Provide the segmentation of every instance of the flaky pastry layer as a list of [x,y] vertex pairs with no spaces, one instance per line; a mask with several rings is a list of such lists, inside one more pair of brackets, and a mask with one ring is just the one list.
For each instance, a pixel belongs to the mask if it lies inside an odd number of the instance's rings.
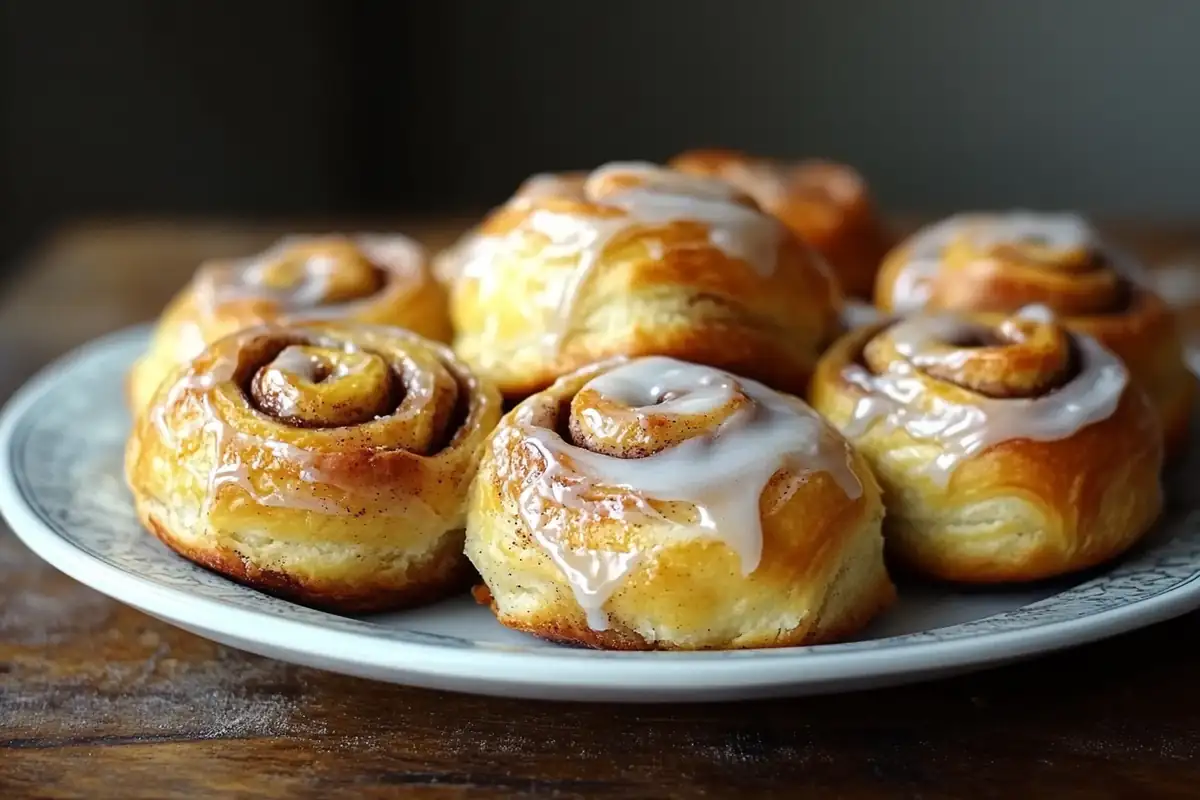
[[504,396],[516,401],[550,385],[556,378],[586,365],[615,356],[665,355],[728,369],[790,392],[803,391],[819,353],[836,335],[842,301],[837,288],[811,251],[781,225],[727,185],[641,164],[626,169],[617,164],[595,172],[586,180],[549,181],[538,194],[520,195],[496,211],[446,259],[453,267],[451,311],[456,333],[455,352],[499,385]]
[[[882,487],[887,509],[884,528],[889,554],[918,574],[957,582],[984,583],[1034,581],[1080,570],[1108,561],[1134,545],[1148,532],[1162,509],[1159,477],[1162,464],[1161,433],[1152,403],[1140,387],[1130,382],[1111,415],[1059,440],[1041,441],[1020,437],[997,442],[962,460],[944,482],[938,479],[939,463],[954,457],[952,448],[936,439],[922,436],[886,417],[863,425],[864,409],[878,397],[853,378],[855,369],[863,369],[863,350],[890,325],[881,324],[848,333],[823,356],[810,391],[811,404],[845,434],[870,464]],[[905,377],[920,385],[924,402],[948,402],[970,405],[985,395],[917,370]],[[1032,368],[1025,352],[1014,353],[1011,361],[991,364],[1001,382]]]
[[[722,649],[783,646],[833,641],[852,636],[894,599],[894,589],[883,562],[881,493],[865,461],[821,423],[862,492],[852,499],[830,474],[783,466],[761,487],[731,463],[718,491],[747,492],[761,527],[761,557],[750,573],[731,542],[745,531],[705,532],[699,528],[704,508],[686,501],[666,501],[645,490],[593,481],[585,467],[567,455],[573,446],[614,458],[657,457],[673,451],[656,449],[710,435],[723,420],[735,419],[722,435],[738,436],[739,414],[754,413],[754,406],[735,403],[715,417],[708,412],[664,419],[649,408],[639,424],[584,387],[612,367],[612,362],[577,371],[521,404],[502,419],[485,452],[469,503],[466,550],[487,587],[478,593],[504,625],[559,642],[609,649]],[[599,625],[580,602],[579,586],[561,567],[563,556],[595,577],[595,564],[629,563],[618,579],[601,585],[608,594],[600,608],[605,623]],[[655,480],[667,480],[675,467],[667,461],[654,466]]]
[[[463,587],[471,571],[462,551],[467,492],[485,438],[501,415],[497,390],[477,378],[445,348],[401,329],[343,324],[302,327],[258,327],[221,339],[167,379],[137,422],[126,449],[126,474],[141,520],[161,540],[187,558],[251,586],[314,606],[348,612],[389,609],[431,600]],[[386,365],[386,372],[364,368],[365,359]],[[281,416],[285,404],[292,416]]]
[[[210,343],[246,328],[262,324],[297,324],[340,319],[362,323],[401,326],[434,341],[450,342],[451,336],[446,289],[434,277],[420,246],[401,236],[297,237],[287,237],[266,251],[246,259],[214,261],[202,265],[191,282],[174,297],[159,316],[149,349],[135,364],[126,381],[130,407],[137,412],[147,407],[155,391],[172,371],[198,355]],[[260,274],[269,275],[257,284],[245,277]],[[272,279],[270,275],[271,267],[282,267]]]

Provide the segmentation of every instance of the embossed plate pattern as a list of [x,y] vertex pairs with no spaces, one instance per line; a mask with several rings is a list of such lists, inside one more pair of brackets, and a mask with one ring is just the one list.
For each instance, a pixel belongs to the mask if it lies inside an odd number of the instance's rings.
[[[148,330],[134,327],[95,341],[46,369],[11,400],[0,422],[0,508],[18,535],[41,557],[83,583],[173,624],[236,647],[293,662],[386,681],[476,693],[556,699],[646,701],[716,700],[829,692],[912,681],[1002,663],[1102,638],[1181,614],[1200,606],[1200,519],[1187,504],[1175,502],[1153,540],[1110,569],[1066,582],[1012,591],[957,593],[930,586],[902,586],[902,601],[858,641],[814,647],[714,653],[613,653],[560,648],[504,629],[466,597],[410,612],[365,618],[347,618],[307,609],[238,585],[180,559],[140,529],[121,475],[122,448],[129,426],[121,384],[131,361],[146,345]],[[1197,471],[1192,463],[1172,482],[1196,486]]]

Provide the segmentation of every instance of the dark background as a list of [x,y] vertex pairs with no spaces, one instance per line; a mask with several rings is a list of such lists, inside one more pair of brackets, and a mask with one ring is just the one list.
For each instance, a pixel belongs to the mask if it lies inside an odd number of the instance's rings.
[[271,215],[479,210],[500,200],[531,171],[590,166],[616,158],[664,159],[686,146],[718,144],[783,156],[820,155],[848,160],[864,170],[886,208],[933,213],[981,206],[1076,207],[1097,215],[1160,219],[1200,216],[1200,3],[1183,0],[1019,0],[1012,2],[853,0],[817,4],[788,0],[561,2],[550,0],[387,2],[156,2],[152,0],[9,0],[0,5],[0,238],[5,259],[57,220],[79,215],[156,214]]

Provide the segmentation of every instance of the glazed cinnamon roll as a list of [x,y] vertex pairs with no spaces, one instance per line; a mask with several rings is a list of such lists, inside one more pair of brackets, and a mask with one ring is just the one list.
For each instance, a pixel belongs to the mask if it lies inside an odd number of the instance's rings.
[[895,591],[884,567],[879,488],[865,463],[831,427],[800,400],[720,370],[663,357],[612,360],[575,372],[521,403],[502,420],[485,452],[469,503],[466,550],[486,584],[476,595],[490,604],[502,624],[556,641],[613,649],[689,649],[767,647],[823,642],[851,636],[892,600]]
[[684,152],[669,163],[675,168],[693,174],[715,176],[728,181],[753,198],[766,210],[778,217],[800,237],[820,253],[832,267],[845,295],[861,300],[870,299],[879,265],[893,243],[893,236],[878,214],[863,177],[850,166],[824,159],[811,159],[789,162],[757,157],[733,150],[707,149]]
[[202,265],[190,283],[168,305],[158,323],[149,351],[135,366],[128,381],[131,405],[136,411],[144,408],[168,372],[199,354],[207,344],[238,330],[260,324],[290,324],[341,319],[405,327],[425,337],[448,342],[451,338],[445,289],[434,279],[421,246],[402,235],[290,236],[264,252],[245,259],[215,261]]
[[1148,396],[1131,378],[1123,362],[1089,335],[1070,332],[1037,306],[1011,315],[932,312],[848,333],[823,357],[811,389],[812,405],[832,422],[869,461],[883,487],[887,505],[885,537],[896,558],[921,574],[962,582],[1026,581],[1050,577],[1096,565],[1123,552],[1147,532],[1162,508],[1159,474],[1163,458],[1160,426]]
[[499,393],[455,358],[449,349],[398,328],[330,323],[312,327],[256,327],[219,340],[163,382],[145,414],[140,415],[126,451],[126,473],[141,521],[161,540],[184,557],[243,583],[308,605],[347,612],[391,609],[434,599],[464,585],[471,571],[462,551],[467,491],[483,442],[500,417]]
[[1178,453],[1186,443],[1196,381],[1186,364],[1176,319],[1163,300],[1143,283],[1144,267],[1103,239],[1086,220],[1076,215],[1024,212],[965,214],[951,218],[918,232],[887,257],[878,279],[876,303],[883,310],[904,314],[922,309],[1009,312],[1033,303],[1044,306],[1070,328],[1093,337],[1124,360],[1136,380],[1144,386],[1161,416],[1169,454]]
[[724,181],[687,175],[650,164],[616,163],[600,168],[582,180],[572,175],[542,177],[538,184],[487,217],[477,232],[446,257],[444,271],[454,276],[451,306],[458,355],[497,383],[507,398],[523,398],[579,367],[612,357],[663,354],[736,371],[784,390],[803,391],[819,353],[836,335],[841,296],[817,257],[777,221]]

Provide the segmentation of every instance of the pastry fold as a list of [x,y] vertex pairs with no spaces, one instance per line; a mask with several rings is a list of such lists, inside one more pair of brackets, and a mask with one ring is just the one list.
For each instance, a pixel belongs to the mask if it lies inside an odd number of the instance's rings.
[[894,242],[894,237],[879,215],[864,178],[851,166],[826,159],[808,159],[792,162],[756,157],[739,151],[722,149],[705,149],[684,152],[669,162],[674,168],[694,174],[718,177],[728,181],[753,198],[766,210],[781,219],[790,229],[819,253],[831,265],[845,296],[869,301],[881,261]]
[[1135,379],[1146,389],[1160,415],[1169,457],[1179,455],[1186,447],[1197,380],[1187,366],[1177,322],[1167,304],[1144,283],[1144,266],[1103,239],[1086,220],[1076,215],[1022,212],[964,214],[949,218],[916,233],[887,256],[878,278],[875,304],[886,312],[905,314],[920,310],[1012,312],[1036,304],[1071,329],[1090,336],[1124,360]]
[[465,586],[471,571],[462,551],[467,491],[477,466],[482,444],[500,417],[498,392],[475,375],[446,348],[402,329],[346,323],[327,323],[310,326],[266,326],[249,329],[218,340],[166,379],[136,424],[126,450],[126,475],[141,521],[162,541],[187,558],[248,585],[312,606],[350,612],[392,609],[428,601]]
[[130,405],[136,412],[146,407],[158,386],[173,369],[198,355],[208,344],[237,331],[260,324],[297,324],[329,320],[343,320],[404,327],[433,340],[449,342],[451,337],[445,289],[434,277],[423,248],[403,235],[360,235],[287,236],[265,251],[247,258],[216,260],[201,265],[190,283],[170,301],[160,318],[147,353],[135,365],[127,380]]
[[1163,456],[1161,430],[1150,399],[1119,358],[1090,337],[1070,330],[1029,309],[1019,314],[930,312],[849,332],[824,355],[810,391],[811,404],[838,428],[869,461],[884,490],[886,506],[885,536],[890,553],[917,573],[949,580],[981,583],[1038,580],[1086,568],[1113,558],[1141,539],[1163,507],[1159,479]]
[[803,392],[820,351],[837,335],[841,298],[833,280],[814,253],[752,200],[722,180],[694,176],[645,163],[613,163],[589,174],[538,175],[437,262],[439,273],[452,284],[451,310],[458,354],[498,385],[506,398],[516,401],[548,386],[557,378],[588,364],[618,356],[665,355],[736,371],[783,390]]
[[570,374],[507,413],[488,443],[469,503],[466,550],[487,586],[478,592],[504,625],[556,641],[610,649],[725,649],[808,644],[846,638],[859,630],[895,597],[884,563],[879,489],[863,458],[803,401],[724,371],[662,357],[611,360]]

